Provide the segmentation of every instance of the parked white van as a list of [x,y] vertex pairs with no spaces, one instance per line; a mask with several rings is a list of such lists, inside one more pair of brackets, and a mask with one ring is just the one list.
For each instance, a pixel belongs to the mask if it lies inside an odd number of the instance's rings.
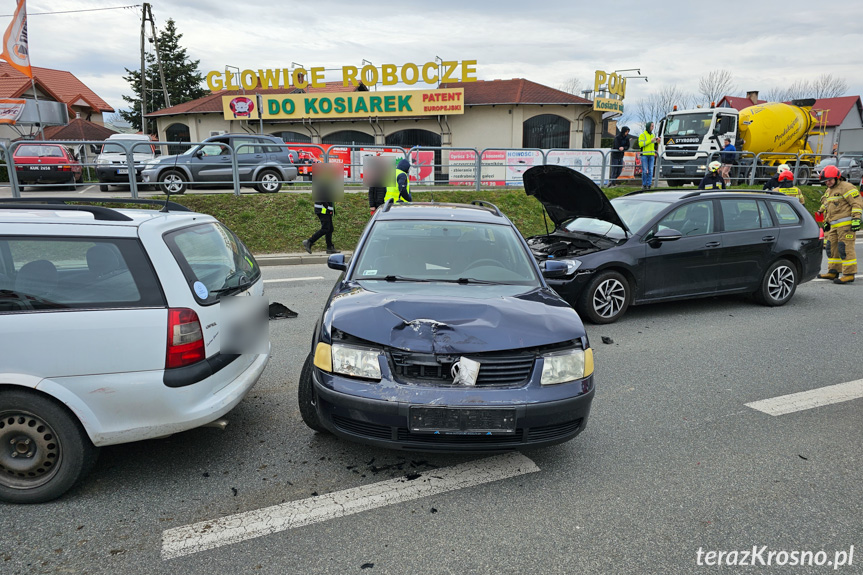
[[[214,422],[236,406],[258,380],[269,360],[268,316],[260,267],[241,240],[213,216],[192,212],[178,204],[159,202],[168,209],[112,209],[95,203],[110,203],[76,198],[25,199],[4,199],[0,217],[0,501],[34,504],[59,497],[83,477],[94,464],[99,447],[165,436]],[[121,199],[123,203],[156,204],[154,200]]]
[[140,134],[114,134],[109,137],[102,146],[100,152],[95,161],[97,177],[100,184],[100,191],[104,192],[109,191],[109,184],[129,184],[129,170],[127,154],[124,146],[132,149],[137,181],[141,182],[141,173],[144,163],[155,158],[155,149],[151,142],[149,136]]

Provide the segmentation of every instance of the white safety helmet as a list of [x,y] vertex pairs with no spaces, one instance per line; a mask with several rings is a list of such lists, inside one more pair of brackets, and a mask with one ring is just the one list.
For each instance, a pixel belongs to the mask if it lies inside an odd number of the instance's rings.
[[780,174],[787,171],[790,171],[790,167],[786,164],[782,163],[784,164],[780,164],[777,168],[777,174]]
[[722,164],[718,161],[713,161],[708,164],[708,168],[710,172],[716,172],[720,169],[721,165]]

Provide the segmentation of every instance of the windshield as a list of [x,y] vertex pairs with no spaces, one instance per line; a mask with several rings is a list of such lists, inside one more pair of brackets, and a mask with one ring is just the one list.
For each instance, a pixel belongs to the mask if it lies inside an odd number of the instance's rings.
[[376,222],[358,256],[352,276],[355,280],[389,280],[409,279],[421,281],[449,281],[453,282],[510,284],[540,287],[540,282],[534,270],[534,262],[514,230],[510,226],[467,222],[407,220]]
[[[611,204],[621,219],[632,232],[636,232],[642,228],[661,211],[668,206],[668,202],[620,197],[611,200]],[[562,227],[569,232],[578,232],[595,234],[605,236],[614,239],[622,239],[626,237],[626,233],[622,228],[607,221],[593,218],[581,217],[565,222]]]
[[[128,144],[133,147],[133,154],[145,154],[152,155],[153,151],[152,146],[149,146],[136,141],[129,141]],[[125,150],[120,144],[112,143],[107,143],[102,146],[101,153],[104,154],[126,154]]]
[[702,137],[706,135],[711,125],[713,113],[692,113],[690,114],[679,114],[669,116],[664,131],[664,136],[695,136]]

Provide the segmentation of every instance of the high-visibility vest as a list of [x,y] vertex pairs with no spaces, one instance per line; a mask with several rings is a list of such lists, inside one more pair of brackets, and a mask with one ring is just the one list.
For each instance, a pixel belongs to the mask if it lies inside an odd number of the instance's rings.
[[797,197],[801,203],[805,203],[805,197],[799,188],[795,187],[781,188],[781,187],[777,189],[785,195]]
[[404,174],[407,178],[406,183],[406,193],[410,195],[410,182],[408,173],[396,168],[394,181],[387,187],[384,203],[386,203],[391,200],[395,203],[405,203],[409,201],[401,197],[398,185],[398,178],[400,174]]
[[643,155],[655,155],[655,145],[653,141],[655,136],[645,130],[639,135],[638,142],[640,148]]
[[331,203],[324,202],[320,203],[314,203],[314,213],[319,214],[326,215],[327,213],[334,214],[334,207]]

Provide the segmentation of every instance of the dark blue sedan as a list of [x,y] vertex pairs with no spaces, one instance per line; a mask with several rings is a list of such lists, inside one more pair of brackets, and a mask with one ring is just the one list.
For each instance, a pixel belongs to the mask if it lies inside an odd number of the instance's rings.
[[[301,416],[310,429],[369,444],[411,450],[458,451],[490,451],[549,445],[570,440],[585,429],[594,392],[592,350],[578,314],[547,285],[526,243],[513,224],[493,205],[413,204],[387,205],[375,214],[361,237],[353,260],[347,265],[342,254],[330,256],[328,266],[344,271],[332,290],[313,335],[311,349],[300,376],[298,397]],[[558,271],[552,263],[546,273]]]

